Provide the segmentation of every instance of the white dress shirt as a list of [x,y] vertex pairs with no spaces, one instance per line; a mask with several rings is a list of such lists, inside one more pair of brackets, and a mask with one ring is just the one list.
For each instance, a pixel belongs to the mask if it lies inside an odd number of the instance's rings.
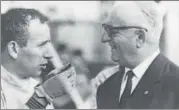
[[[156,52],[147,58],[145,60],[132,70],[134,74],[134,77],[132,79],[132,86],[131,93],[133,92],[139,82],[146,71],[150,65],[159,54],[160,52],[158,49]],[[124,76],[122,80],[120,92],[119,101],[120,102],[121,97],[124,91],[127,81],[128,78],[126,74],[130,69],[126,68],[125,67],[125,72]]]

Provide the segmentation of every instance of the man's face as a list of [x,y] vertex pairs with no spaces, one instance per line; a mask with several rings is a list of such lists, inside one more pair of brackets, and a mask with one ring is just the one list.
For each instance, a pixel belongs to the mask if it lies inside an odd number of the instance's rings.
[[50,32],[49,28],[47,24],[44,24],[40,23],[40,20],[36,19],[31,21],[30,22],[28,30],[29,34],[27,45],[28,46],[23,47],[19,49],[17,61],[20,67],[27,76],[28,77],[34,77],[41,76],[39,75],[43,72],[41,71],[46,68],[46,65],[49,58],[51,58],[48,48],[49,45],[50,47]]
[[130,66],[130,60],[131,62],[134,58],[134,54],[135,55],[137,50],[136,49],[136,40],[134,36],[135,36],[135,28],[122,27],[118,26],[112,26],[114,25],[110,22],[107,22],[103,24],[104,34],[104,36],[102,38],[102,42],[105,43],[107,42],[109,45],[111,49],[111,56],[112,60],[119,63],[120,65],[128,67]]

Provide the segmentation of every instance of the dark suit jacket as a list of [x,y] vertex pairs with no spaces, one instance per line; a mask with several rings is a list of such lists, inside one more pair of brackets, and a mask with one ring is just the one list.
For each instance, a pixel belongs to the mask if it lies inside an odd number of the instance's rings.
[[[152,63],[149,67],[144,75],[131,95],[130,99],[127,101],[127,105],[126,108],[131,109],[153,109],[174,108],[179,108],[179,68],[171,62],[164,56],[161,54],[159,54]],[[121,83],[123,75],[124,74],[120,71],[119,71],[113,75],[101,85],[99,87],[97,93],[97,107],[100,109],[118,109],[119,107],[119,96]]]

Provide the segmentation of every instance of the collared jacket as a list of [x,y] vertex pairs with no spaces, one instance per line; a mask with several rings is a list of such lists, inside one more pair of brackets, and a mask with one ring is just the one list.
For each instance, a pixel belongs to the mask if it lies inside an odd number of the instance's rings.
[[25,105],[26,103],[33,94],[34,92],[34,87],[38,84],[36,83],[38,82],[33,79],[27,79],[23,80],[18,78],[12,74],[7,71],[2,65],[1,67],[1,98],[1,109],[27,109],[29,108]]
[[[151,64],[147,70],[146,71],[144,75],[135,89],[128,100],[125,108],[128,109],[178,109],[179,107],[179,85],[178,87],[179,81],[179,67],[178,67],[170,61],[163,55],[159,54]],[[97,108],[100,109],[116,109],[120,108],[119,97],[121,83],[123,75],[124,75],[122,71],[119,70],[119,71],[114,74],[109,78],[101,85],[99,87],[97,91]]]

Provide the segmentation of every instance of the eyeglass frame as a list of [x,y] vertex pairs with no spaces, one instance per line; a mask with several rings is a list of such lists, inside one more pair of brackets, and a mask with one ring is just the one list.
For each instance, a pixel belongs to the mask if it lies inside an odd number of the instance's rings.
[[108,36],[111,37],[112,33],[111,35],[111,30],[116,29],[122,29],[122,30],[131,28],[142,29],[146,31],[147,33],[148,31],[148,29],[138,26],[122,26],[118,27],[114,26],[116,27],[110,25],[104,24],[102,24],[102,26],[105,30],[106,31]]

